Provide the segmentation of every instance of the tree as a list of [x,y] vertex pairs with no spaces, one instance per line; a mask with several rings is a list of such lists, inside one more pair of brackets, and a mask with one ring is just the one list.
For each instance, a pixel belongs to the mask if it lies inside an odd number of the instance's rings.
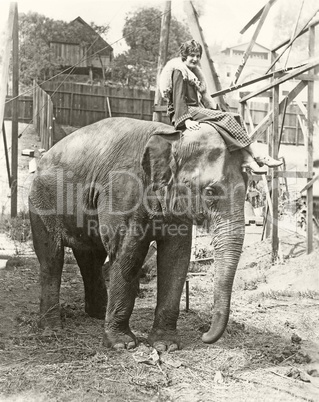
[[51,52],[47,38],[52,30],[53,20],[37,13],[33,13],[29,12],[28,14],[19,14],[19,30],[20,70],[20,80],[23,84],[28,85],[32,84],[32,79],[38,79],[43,80],[55,73],[58,66],[58,60],[51,58]]
[[[303,7],[298,21],[297,20],[300,12],[301,2],[293,2],[289,0],[282,0],[278,5],[277,12],[275,16],[273,26],[274,26],[273,30],[275,33],[273,43],[273,47],[288,39],[290,39],[296,24],[298,22],[297,31],[304,27],[305,25],[314,14],[317,9],[319,12],[318,4],[318,0],[308,0],[303,3]],[[304,34],[293,43],[289,59],[289,64],[295,64],[308,58],[308,35]],[[282,61],[286,61],[287,50],[282,57]],[[282,48],[278,51],[281,52]]]
[[[112,70],[112,77],[113,81],[117,81],[124,85],[131,87],[138,86],[136,87],[149,88],[155,85],[157,64],[158,58],[160,37],[162,13],[158,8],[142,8],[127,16],[123,30],[123,36],[130,49],[115,58]],[[170,35],[168,53],[169,58],[177,56],[179,48],[183,42],[191,38],[188,27],[178,21],[173,16],[170,26]]]
[[94,44],[96,33],[105,34],[109,28],[108,26],[98,26],[93,23],[91,25],[95,32],[90,33],[79,26],[62,21],[48,18],[35,12],[30,12],[27,14],[19,13],[19,37],[20,59],[20,81],[26,85],[30,85],[34,79],[41,81],[45,80],[55,75],[60,70],[60,62],[59,58],[53,57],[52,49],[50,47],[50,42],[56,40],[61,41],[78,43],[83,46],[92,46],[90,50],[93,53],[98,50]]

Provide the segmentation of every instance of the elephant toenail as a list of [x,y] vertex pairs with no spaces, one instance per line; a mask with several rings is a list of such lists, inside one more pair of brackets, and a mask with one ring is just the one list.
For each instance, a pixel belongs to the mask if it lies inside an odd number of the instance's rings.
[[125,344],[123,343],[117,343],[113,345],[113,348],[117,350],[124,350],[125,348]]
[[161,342],[155,342],[153,346],[158,352],[162,352],[166,351],[167,347],[166,347],[165,343]]
[[173,352],[177,350],[178,350],[178,345],[176,344],[171,344],[168,348],[168,352]]
[[134,342],[129,342],[127,345],[127,349],[132,349],[136,347],[136,343],[133,341]]

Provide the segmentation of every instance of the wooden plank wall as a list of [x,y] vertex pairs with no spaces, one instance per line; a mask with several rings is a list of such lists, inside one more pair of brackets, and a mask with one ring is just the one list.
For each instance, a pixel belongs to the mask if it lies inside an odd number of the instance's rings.
[[[305,142],[303,132],[300,126],[300,118],[302,122],[304,122],[304,118],[300,110],[298,105],[294,104],[290,104],[287,108],[284,125],[283,134],[281,142],[283,144],[303,145]],[[267,103],[259,102],[249,102],[249,107],[254,125],[255,128],[261,120],[267,115],[269,107]],[[230,111],[237,113],[238,109],[236,102],[230,102]],[[267,130],[260,139],[259,137],[258,141],[265,143],[267,143]],[[249,128],[249,122],[248,115],[245,115],[245,121],[248,128]]]
[[[18,100],[18,121],[28,123],[32,122],[33,114],[33,98],[29,96],[20,96]],[[4,117],[5,120],[11,120],[12,118],[12,102],[10,101],[12,97],[7,95],[6,99]]]
[[70,66],[76,65],[78,67],[87,67],[87,59],[85,56],[84,50],[81,46],[77,44],[73,44],[61,43],[51,42],[50,47],[54,53],[54,56],[60,59],[60,64]]
[[47,82],[41,86],[47,93],[51,95],[54,106],[55,116],[59,124],[81,127],[110,116],[108,108],[107,99],[108,97],[112,117],[128,117],[145,120],[152,120],[152,115],[154,99],[154,92],[137,89],[92,86],[74,83],[64,83],[61,85],[55,82]]
[[54,124],[53,117],[53,103],[49,95],[43,90],[34,82],[33,103],[33,124],[35,129],[39,135],[41,140],[41,147],[47,150],[53,145],[54,141],[54,137],[53,128]]
[[[97,86],[92,86],[70,83],[66,83],[57,90],[58,84],[49,82],[43,85],[44,89],[48,88],[47,92],[52,94],[53,110],[57,122],[61,125],[68,125],[76,127],[81,127],[109,116],[107,101],[108,96],[112,116],[124,116],[146,120],[152,120],[152,115],[154,100],[154,91],[133,90],[112,88],[106,87],[105,89]],[[304,119],[297,104],[288,105],[285,121],[282,143],[289,144],[304,145],[304,137],[300,124]],[[32,118],[36,116],[37,112],[33,113],[33,98],[26,96],[19,97],[19,122],[32,123]],[[267,113],[268,109],[268,105],[261,102],[250,102],[249,105],[253,121],[255,126],[262,120]],[[5,103],[5,119],[12,119],[12,102]],[[235,112],[239,110],[236,102],[230,101],[230,111]],[[170,124],[167,116],[163,113],[163,122]],[[267,142],[267,133],[258,141]],[[35,106],[39,111],[43,105],[41,106]],[[247,116],[246,121],[249,128]],[[7,101],[11,98],[7,96]],[[35,124],[37,124],[38,117]]]

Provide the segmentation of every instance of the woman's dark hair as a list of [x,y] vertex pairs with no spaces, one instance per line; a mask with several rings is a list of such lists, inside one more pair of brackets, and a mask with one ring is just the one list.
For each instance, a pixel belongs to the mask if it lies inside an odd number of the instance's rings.
[[202,55],[202,47],[200,43],[194,40],[189,40],[182,44],[180,48],[180,55],[182,59],[182,61],[185,61],[188,55],[189,55],[194,52],[199,52],[201,57]]

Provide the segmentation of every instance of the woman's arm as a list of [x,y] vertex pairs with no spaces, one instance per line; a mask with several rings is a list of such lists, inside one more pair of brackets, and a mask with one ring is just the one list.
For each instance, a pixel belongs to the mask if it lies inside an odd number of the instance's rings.
[[192,118],[192,117],[188,110],[188,106],[186,102],[186,85],[184,82],[182,74],[179,70],[174,70],[172,78],[172,97],[174,112],[174,120],[175,118],[174,124],[175,128],[183,128],[185,125],[185,121]]
[[212,109],[214,110],[217,109],[217,106],[213,99],[210,95],[209,96],[206,90],[203,94],[202,92],[202,98],[201,100],[205,108]]

